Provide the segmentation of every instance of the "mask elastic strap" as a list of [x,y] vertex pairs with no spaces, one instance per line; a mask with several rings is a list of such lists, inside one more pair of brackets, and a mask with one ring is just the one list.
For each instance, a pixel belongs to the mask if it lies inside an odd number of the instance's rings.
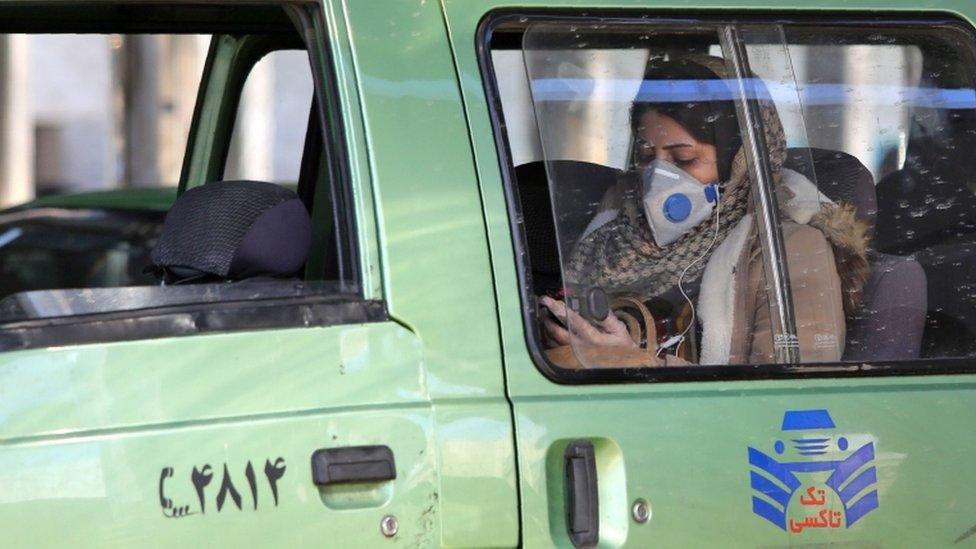
[[683,279],[690,268],[706,257],[716,242],[718,237],[721,205],[721,194],[716,184],[715,187],[715,217],[713,238],[704,252],[684,269],[679,276],[677,285],[680,293],[684,297],[691,309],[691,318],[687,327],[680,334],[670,338],[659,346],[658,354],[676,344],[677,346],[675,353],[679,353],[682,345],[688,332],[695,326],[696,316],[696,310],[693,302],[683,288]]

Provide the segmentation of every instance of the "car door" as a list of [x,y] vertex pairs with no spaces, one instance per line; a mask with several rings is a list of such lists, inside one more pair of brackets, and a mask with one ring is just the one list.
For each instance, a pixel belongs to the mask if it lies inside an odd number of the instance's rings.
[[[831,543],[898,545],[947,544],[971,539],[973,516],[957,499],[973,481],[964,464],[973,447],[960,420],[973,405],[971,357],[964,350],[972,336],[966,331],[944,332],[950,322],[941,309],[927,307],[924,294],[939,290],[972,308],[966,286],[933,288],[912,255],[871,259],[869,289],[885,288],[843,319],[843,331],[809,331],[811,312],[842,303],[809,292],[803,276],[843,257],[835,246],[830,257],[790,242],[797,212],[774,198],[784,166],[770,166],[770,150],[781,147],[785,169],[803,175],[814,209],[850,206],[852,215],[878,215],[903,231],[888,237],[928,252],[958,242],[957,254],[968,257],[967,247],[948,234],[967,234],[969,194],[958,170],[969,161],[954,139],[973,109],[971,39],[973,14],[956,4],[967,20],[933,16],[924,24],[837,16],[810,20],[780,10],[778,26],[742,17],[653,11],[646,1],[626,12],[502,10],[494,3],[446,2],[446,11],[462,73],[469,76],[466,98],[489,221],[510,393],[516,417],[524,544],[532,546],[773,545]],[[556,278],[561,294],[585,303],[586,292],[560,280],[612,187],[633,168],[632,106],[643,93],[679,105],[716,97],[736,98],[742,140],[753,148],[750,178],[771,184],[750,208],[766,237],[755,256],[770,283],[756,287],[768,306],[770,364],[647,366],[658,361],[615,363],[574,340],[575,364],[552,362],[537,317],[546,282]],[[718,87],[696,75],[668,82],[644,77],[648,60],[717,58],[732,79]],[[953,161],[922,187],[896,186],[908,165],[896,158],[922,158],[920,126],[928,132],[927,151]],[[786,134],[784,143],[771,143],[758,103],[772,100]],[[862,206],[861,190],[870,198],[897,190],[903,199],[887,210]],[[950,233],[917,234],[919,218],[945,221]],[[954,201],[939,198],[938,187],[960,190]],[[922,32],[940,32],[938,55]],[[830,349],[833,360],[810,359],[808,353]],[[937,266],[962,276],[963,261]],[[895,250],[891,241],[873,240],[878,248]],[[946,63],[953,66],[951,84],[945,80]],[[939,169],[913,164],[927,174]]]
[[[116,10],[58,9],[60,26],[37,23],[50,20],[53,8],[38,4],[17,12],[32,32],[93,32],[150,33],[183,32],[189,27],[214,34],[184,166],[184,185],[190,187],[220,178],[243,81],[263,43],[279,43],[283,34],[310,52],[318,104],[330,106],[312,114],[323,117],[309,128],[329,127],[335,131],[310,142],[331,150],[318,165],[315,179],[334,200],[318,199],[314,220],[334,242],[329,246],[335,279],[311,276],[300,284],[286,281],[252,292],[229,283],[204,292],[154,287],[43,290],[8,296],[4,303],[39,305],[31,310],[5,307],[0,364],[0,461],[3,465],[0,520],[6,544],[17,546],[103,545],[242,544],[381,544],[389,538],[433,544],[441,531],[440,479],[425,346],[419,335],[391,317],[375,271],[360,268],[376,246],[346,229],[374,222],[368,200],[349,201],[352,182],[337,165],[348,165],[333,73],[319,71],[332,65],[332,46],[320,8],[288,8],[308,33],[297,33],[284,6],[226,9],[213,3],[207,6],[115,6]],[[350,257],[336,251],[361,250]]]

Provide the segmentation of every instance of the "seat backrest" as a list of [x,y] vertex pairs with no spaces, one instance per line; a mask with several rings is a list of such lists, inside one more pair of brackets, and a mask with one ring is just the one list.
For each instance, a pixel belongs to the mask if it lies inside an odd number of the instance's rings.
[[151,254],[153,268],[162,275],[166,283],[209,282],[224,280],[239,280],[261,277],[294,277],[307,259],[311,242],[311,222],[305,206],[294,192],[279,185],[255,181],[225,181],[211,183],[188,190],[178,198],[167,214],[161,234]]
[[855,157],[845,152],[814,148],[792,148],[787,151],[786,167],[802,174],[809,179],[816,182],[818,188],[824,195],[833,200],[850,202],[855,208],[855,215],[873,229],[877,216],[877,198],[872,173]]
[[917,359],[920,355],[927,311],[927,283],[925,271],[920,264],[911,258],[884,254],[876,254],[871,264],[872,271],[866,287],[862,308],[848,319],[846,345],[844,359],[852,361],[880,361]]
[[[863,308],[847,319],[847,334],[844,359],[854,361],[910,360],[919,357],[927,310],[927,283],[924,270],[914,259],[873,252],[871,260],[871,274],[864,290]],[[789,149],[786,166],[812,179],[815,174],[818,187],[823,194],[835,201],[845,201],[854,205],[856,216],[867,223],[873,231],[878,209],[873,177],[868,169],[856,158],[844,152],[814,149]]]
[[562,216],[559,228],[563,236],[563,244],[570,249],[596,213],[603,195],[616,183],[619,171],[605,166],[586,162],[558,160],[548,162],[549,174],[543,161],[532,162],[515,167],[515,176],[521,215],[536,294],[562,285],[556,224],[554,217],[549,180],[550,174],[562,192],[557,199],[563,208],[574,212],[573,216]]

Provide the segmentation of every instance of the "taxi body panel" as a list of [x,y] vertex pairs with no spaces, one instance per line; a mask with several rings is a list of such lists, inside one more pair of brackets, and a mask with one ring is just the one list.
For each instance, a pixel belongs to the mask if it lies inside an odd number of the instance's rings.
[[[445,36],[441,7],[433,2],[372,3],[346,1],[345,6],[370,164],[383,269],[384,292],[392,317],[410,327],[424,341],[438,433],[444,434],[440,466],[443,474],[440,497],[445,545],[466,544],[463,540],[480,539],[487,545],[503,545],[517,542],[515,479],[510,413],[504,393],[504,377],[499,365],[499,341],[488,249],[465,115],[451,50]],[[492,504],[493,514],[485,515],[483,495],[507,505]]]
[[[827,410],[844,445],[829,456],[837,461],[870,444],[879,502],[849,528],[809,530],[803,541],[905,546],[950,544],[976,524],[976,515],[963,499],[976,478],[968,463],[976,448],[965,421],[976,402],[976,376],[951,375],[570,385],[554,382],[538,369],[527,346],[513,232],[482,65],[483,27],[494,12],[629,10],[679,15],[718,12],[816,15],[806,5],[754,0],[701,0],[694,2],[571,0],[460,0],[387,2],[323,0],[319,52],[329,57],[338,95],[355,216],[364,299],[385,303],[384,318],[336,325],[66,346],[0,353],[0,486],[0,530],[16,545],[168,545],[211,540],[234,543],[447,546],[571,546],[566,532],[563,451],[572,440],[592,440],[597,456],[602,546],[777,545],[798,541],[753,512],[750,458],[773,455],[778,442],[789,441],[788,412]],[[396,458],[397,480],[339,491],[316,487],[311,480],[309,457],[319,447],[388,444]],[[968,1],[835,0],[818,3],[818,12],[949,14],[976,22],[976,9]],[[204,182],[208,166],[205,146],[195,152],[188,185]],[[644,525],[632,519],[632,503],[640,497],[650,503],[651,519]],[[393,541],[384,539],[379,524],[385,515],[396,515],[400,529]]]
[[[327,1],[322,5],[319,51],[329,53],[338,94],[356,219],[364,298],[384,299],[384,319],[333,326],[206,335],[9,352],[0,357],[6,411],[2,440],[6,479],[24,479],[8,496],[0,521],[12,541],[50,547],[70,539],[76,544],[168,545],[207,538],[231,542],[356,545],[385,543],[379,521],[392,514],[400,523],[396,539],[413,546],[511,546],[519,543],[513,428],[498,356],[499,342],[486,240],[467,127],[440,6],[432,1],[384,5]],[[385,444],[394,451],[397,480],[331,492],[312,483],[310,457],[317,448]],[[220,84],[227,72],[212,68],[200,104],[216,105],[198,115],[197,131],[204,136],[223,131],[215,111],[224,99]],[[205,138],[191,146],[187,187],[213,170]],[[64,500],[42,487],[66,484],[80,474],[95,476]],[[284,464],[275,506],[263,467]],[[212,477],[199,501],[192,475],[206,465]],[[383,37],[394,21],[409,48]],[[39,527],[56,517],[63,527],[43,534]],[[253,499],[247,464],[253,465],[257,495]],[[241,501],[220,484],[228,475]]]
[[[12,352],[3,361],[4,440],[0,460],[4,468],[3,529],[9,543],[22,546],[53,546],[63,544],[163,545],[194,542],[213,533],[216,538],[236,543],[281,542],[300,543],[315,539],[355,541],[366,531],[377,532],[380,508],[394,498],[401,504],[402,534],[431,542],[437,537],[436,523],[424,522],[437,493],[436,452],[431,444],[432,410],[424,383],[422,348],[415,336],[393,322],[355,326],[269,331]],[[321,491],[309,482],[310,451],[320,447],[374,444],[381,433],[397,459],[397,483],[345,495]],[[58,517],[59,527],[50,529],[51,517]],[[371,392],[368,400],[359,397],[362,390]]]
[[[523,543],[528,546],[571,546],[566,530],[560,458],[569,441],[595,440],[599,489],[601,546],[677,546],[691,544],[733,546],[777,545],[800,542],[753,513],[749,447],[772,454],[773,443],[782,439],[781,422],[787,410],[828,409],[839,432],[849,432],[874,443],[880,505],[851,528],[804,531],[804,542],[905,546],[951,544],[974,526],[976,514],[959,503],[960,487],[976,484],[976,476],[963,464],[976,449],[965,420],[976,405],[976,379],[973,375],[652,383],[562,384],[551,381],[538,369],[528,348],[515,258],[521,252],[513,235],[499,156],[500,142],[492,124],[492,109],[485,91],[485,30],[493,15],[550,14],[563,16],[649,14],[682,17],[716,14],[798,16],[850,13],[869,18],[880,12],[921,18],[952,15],[971,27],[976,19],[976,7],[965,1],[906,2],[877,0],[820,2],[815,5],[761,1],[700,1],[675,4],[655,1],[534,1],[518,2],[444,0],[445,10],[465,99],[489,237],[508,389],[514,410],[518,451]],[[638,498],[648,501],[653,516],[646,525],[631,519],[631,506]]]

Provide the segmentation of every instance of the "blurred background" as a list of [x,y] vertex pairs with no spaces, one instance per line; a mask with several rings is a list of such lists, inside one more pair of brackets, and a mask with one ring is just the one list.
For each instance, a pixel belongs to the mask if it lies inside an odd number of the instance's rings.
[[[177,185],[195,101],[211,37],[207,35],[7,35],[0,35],[0,208],[16,205],[37,196],[104,189]],[[311,75],[305,51],[276,51],[259,61],[248,77],[238,114],[225,179],[244,178],[289,183],[297,179],[312,93]]]

